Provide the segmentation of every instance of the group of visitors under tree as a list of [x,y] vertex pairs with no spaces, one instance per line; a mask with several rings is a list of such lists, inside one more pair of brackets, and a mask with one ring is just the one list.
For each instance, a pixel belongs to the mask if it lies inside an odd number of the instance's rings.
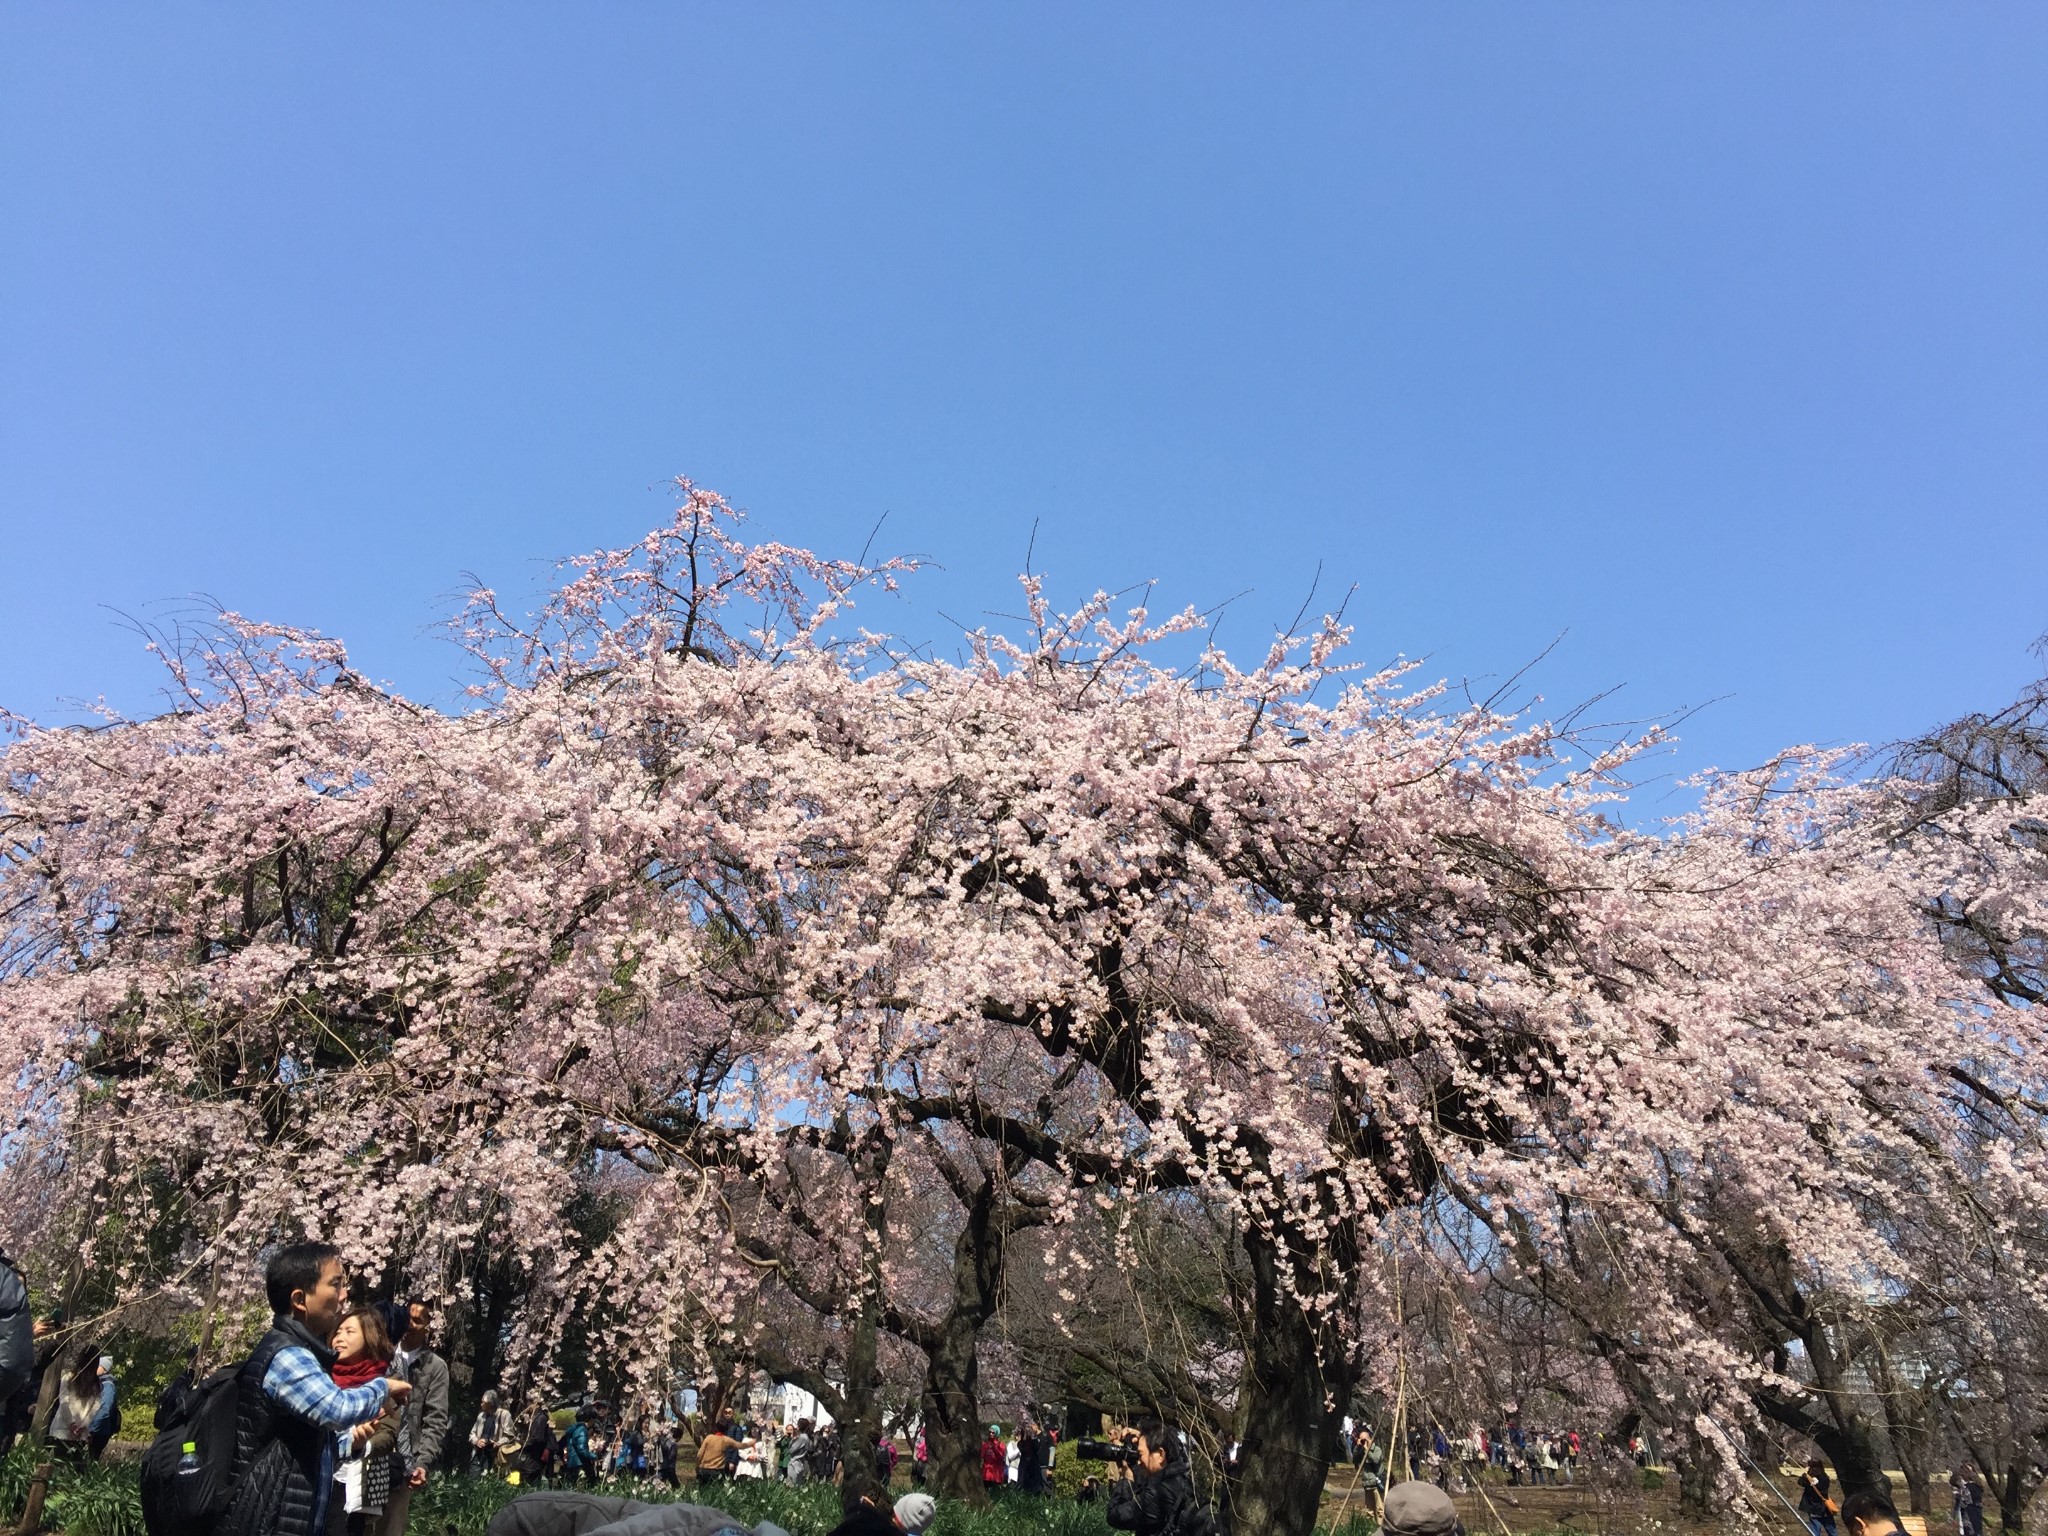
[[[246,1360],[198,1383],[189,1364],[158,1402],[159,1436],[143,1462],[144,1504],[154,1536],[404,1536],[410,1499],[437,1460],[448,1425],[449,1368],[430,1347],[430,1302],[351,1304],[339,1251],[310,1242],[277,1250],[264,1272],[273,1325]],[[602,1404],[581,1407],[560,1435],[546,1408],[535,1403],[524,1430],[489,1391],[469,1434],[470,1468],[535,1485],[492,1525],[499,1536],[747,1536],[732,1516],[712,1508],[614,1498],[589,1490],[627,1478],[681,1488],[678,1462],[683,1435],[693,1436],[691,1463],[699,1489],[743,1478],[836,1483],[848,1454],[835,1426],[719,1418],[696,1425],[667,1409],[642,1408],[615,1425]],[[1388,1536],[1457,1536],[1462,1529],[1449,1495],[1461,1472],[1502,1467],[1511,1481],[1569,1481],[1583,1454],[1609,1461],[1647,1460],[1641,1441],[1618,1442],[1569,1430],[1527,1433],[1513,1422],[1454,1439],[1434,1424],[1399,1441],[1401,1478],[1388,1488],[1388,1459],[1370,1425],[1350,1436],[1351,1459]],[[1193,1485],[1185,1435],[1154,1417],[1111,1433],[1111,1448],[1080,1447],[1105,1461],[1104,1475],[1084,1478],[1078,1497],[1103,1501],[1109,1526],[1150,1536],[1208,1536],[1215,1519]],[[889,1502],[900,1453],[888,1432],[860,1451],[873,1459],[873,1492],[854,1499],[833,1536],[874,1536],[927,1530],[938,1507],[925,1491],[930,1446],[912,1425],[910,1492]],[[1810,1536],[1903,1536],[1903,1523],[1883,1491],[1860,1488],[1838,1503],[1825,1462],[1815,1458],[1800,1471],[1797,1508]],[[112,1357],[94,1356],[70,1370],[57,1392],[52,1437],[78,1454],[96,1456],[119,1423]],[[1049,1493],[1060,1435],[1029,1415],[1008,1442],[992,1423],[981,1447],[984,1484]],[[0,1321],[0,1361],[15,1392],[7,1399],[10,1425],[23,1393],[55,1356],[33,1346],[56,1333],[54,1318],[29,1328],[20,1298]],[[1951,1477],[1956,1536],[1982,1536],[1984,1480],[1968,1460]],[[202,1483],[222,1491],[219,1506],[199,1521],[186,1506]],[[764,1521],[753,1536],[787,1536]],[[1243,1451],[1230,1447],[1226,1472]],[[553,1479],[579,1491],[547,1489]]]

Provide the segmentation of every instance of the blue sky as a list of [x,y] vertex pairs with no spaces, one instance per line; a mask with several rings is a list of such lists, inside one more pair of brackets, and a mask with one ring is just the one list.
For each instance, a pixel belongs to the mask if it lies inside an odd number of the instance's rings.
[[1028,539],[1061,595],[1158,578],[1162,602],[1238,600],[1224,638],[1250,649],[1297,609],[1320,562],[1326,595],[1349,588],[1364,657],[1411,654],[1451,678],[1510,674],[1563,634],[1533,679],[1555,708],[1621,685],[1613,711],[1647,715],[1700,705],[1667,769],[1753,762],[1790,741],[1882,739],[2012,692],[2048,608],[2048,9],[2035,5],[722,5],[146,6],[13,3],[0,18],[0,704],[50,719],[80,695],[146,708],[154,676],[113,615],[203,591],[240,610],[343,635],[364,669],[426,699],[445,697],[456,666],[429,628],[465,569],[521,591],[554,555],[628,539],[663,515],[659,484],[684,471],[753,510],[762,533],[852,554],[886,511],[880,546],[940,563],[867,621],[945,643],[953,620],[1011,608]]

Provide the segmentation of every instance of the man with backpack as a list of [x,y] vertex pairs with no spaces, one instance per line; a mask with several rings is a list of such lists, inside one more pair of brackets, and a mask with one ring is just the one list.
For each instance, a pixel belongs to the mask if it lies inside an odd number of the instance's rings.
[[381,1378],[352,1389],[341,1388],[330,1374],[338,1358],[328,1344],[346,1309],[347,1286],[339,1250],[325,1243],[300,1243],[277,1250],[266,1267],[265,1284],[274,1322],[245,1363],[214,1373],[187,1396],[181,1415],[164,1429],[145,1457],[142,1474],[143,1514],[151,1536],[322,1536],[339,1444],[355,1426],[375,1420],[389,1402],[402,1403],[412,1390],[408,1383]]

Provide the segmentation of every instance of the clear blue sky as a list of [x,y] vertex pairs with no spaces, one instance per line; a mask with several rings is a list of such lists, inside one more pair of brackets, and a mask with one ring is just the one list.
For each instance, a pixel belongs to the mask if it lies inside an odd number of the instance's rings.
[[1416,654],[1450,677],[1509,673],[1568,630],[1535,678],[1556,706],[1616,684],[1637,714],[1703,704],[1672,767],[1753,762],[1788,741],[1883,738],[2011,692],[2048,611],[2048,7],[2025,5],[892,4],[91,5],[12,2],[0,27],[0,702],[51,719],[76,695],[144,707],[154,675],[110,613],[203,590],[242,610],[343,635],[363,668],[421,698],[445,697],[454,664],[427,629],[465,568],[517,591],[554,555],[631,538],[663,513],[652,485],[685,471],[752,509],[763,533],[853,554],[885,511],[883,545],[943,564],[870,622],[945,641],[947,621],[1010,608],[1030,529],[1061,594],[1158,577],[1167,597],[1207,604],[1246,588],[1225,636],[1250,648],[1296,610],[1320,561],[1326,593],[1349,585],[1366,655]]

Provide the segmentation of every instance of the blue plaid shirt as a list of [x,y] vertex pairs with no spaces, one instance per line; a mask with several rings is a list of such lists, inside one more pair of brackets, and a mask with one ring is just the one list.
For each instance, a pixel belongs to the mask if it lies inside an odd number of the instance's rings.
[[311,1531],[323,1533],[337,1452],[344,1450],[350,1428],[375,1418],[387,1399],[386,1379],[381,1378],[359,1388],[345,1389],[338,1386],[310,1350],[300,1346],[286,1346],[275,1353],[264,1375],[262,1387],[266,1397],[283,1410],[320,1427],[339,1432],[334,1440],[323,1440],[321,1463],[315,1486]]

